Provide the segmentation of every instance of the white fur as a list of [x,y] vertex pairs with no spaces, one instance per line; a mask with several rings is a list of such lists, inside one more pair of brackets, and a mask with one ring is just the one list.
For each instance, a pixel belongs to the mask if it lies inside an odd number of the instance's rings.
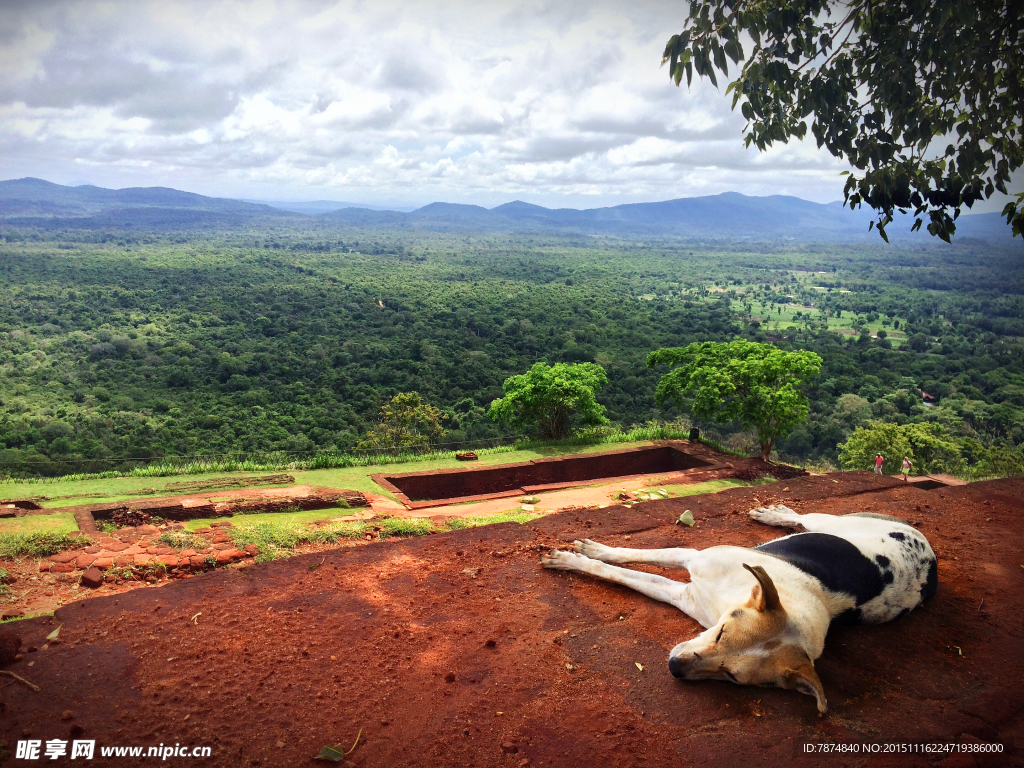
[[[669,656],[682,655],[706,642],[727,611],[747,601],[757,580],[743,565],[762,566],[771,577],[788,618],[780,640],[802,647],[812,661],[821,655],[830,621],[856,604],[849,594],[830,592],[821,582],[788,562],[757,550],[733,546],[717,546],[702,550],[679,548],[646,550],[610,547],[588,540],[574,542],[574,552],[554,551],[541,559],[545,568],[580,571],[627,586],[649,597],[673,605],[709,629],[694,639],[677,645]],[[885,622],[918,605],[928,559],[935,556],[923,535],[911,526],[891,519],[799,513],[780,505],[750,511],[752,519],[771,526],[802,527],[808,532],[827,533],[847,540],[872,562],[880,554],[889,560],[894,579],[881,594],[860,606],[862,620],[867,623]],[[685,583],[616,566],[625,563],[643,563],[689,571],[691,581]],[[894,531],[904,535],[903,543],[889,536]]]

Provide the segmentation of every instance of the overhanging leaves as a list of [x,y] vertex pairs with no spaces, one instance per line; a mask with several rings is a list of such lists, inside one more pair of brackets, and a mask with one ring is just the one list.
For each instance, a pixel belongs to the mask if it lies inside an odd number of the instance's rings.
[[[1005,194],[1013,172],[1024,164],[1024,4],[1016,0],[857,0],[845,4],[834,0],[727,0],[723,3],[693,0],[683,31],[669,40],[662,57],[674,82],[679,86],[684,65],[690,85],[691,59],[698,75],[717,85],[716,70],[728,76],[728,59],[743,63],[740,74],[726,89],[747,120],[744,142],[763,151],[774,143],[804,137],[809,127],[818,146],[847,161],[858,171],[849,175],[843,193],[851,209],[866,204],[878,212],[876,226],[883,240],[896,211],[914,213],[916,229],[926,222],[929,233],[949,242],[959,213],[998,192]],[[1016,237],[1024,228],[1024,195],[1020,194],[1002,210]],[[741,39],[749,39],[753,46],[746,57]]]

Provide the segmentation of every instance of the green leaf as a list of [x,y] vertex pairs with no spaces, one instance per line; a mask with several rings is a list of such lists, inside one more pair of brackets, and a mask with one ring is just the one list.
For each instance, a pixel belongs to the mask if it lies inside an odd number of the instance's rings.
[[319,753],[313,758],[317,760],[323,760],[337,762],[341,762],[345,756],[345,752],[334,747],[325,745],[321,749]]
[[691,511],[686,509],[680,516],[676,522],[678,524],[682,524],[688,526],[695,526],[695,520]]

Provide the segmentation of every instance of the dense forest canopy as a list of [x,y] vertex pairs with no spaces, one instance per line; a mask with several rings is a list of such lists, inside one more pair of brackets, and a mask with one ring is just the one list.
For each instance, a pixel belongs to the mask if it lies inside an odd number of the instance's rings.
[[612,422],[625,426],[673,416],[654,404],[659,372],[644,365],[648,353],[658,348],[743,338],[814,351],[823,357],[822,369],[809,388],[811,418],[776,446],[783,457],[837,459],[837,444],[868,420],[936,421],[985,443],[1020,444],[1024,436],[1024,271],[1018,252],[974,241],[952,246],[787,245],[553,235],[487,235],[264,226],[231,231],[181,233],[7,229],[0,233],[0,464],[4,473],[62,473],[75,468],[68,460],[283,450],[352,449],[376,420],[382,405],[397,393],[414,391],[447,413],[445,441],[463,442],[502,434],[485,410],[502,392],[502,382],[538,362],[598,362],[609,377],[598,398]]

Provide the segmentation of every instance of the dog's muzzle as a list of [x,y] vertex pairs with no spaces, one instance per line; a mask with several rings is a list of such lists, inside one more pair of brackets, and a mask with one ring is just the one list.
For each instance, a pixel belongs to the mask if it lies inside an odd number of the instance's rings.
[[677,678],[683,678],[685,675],[686,667],[686,663],[682,658],[678,657],[670,656],[669,661],[669,670],[672,675]]

